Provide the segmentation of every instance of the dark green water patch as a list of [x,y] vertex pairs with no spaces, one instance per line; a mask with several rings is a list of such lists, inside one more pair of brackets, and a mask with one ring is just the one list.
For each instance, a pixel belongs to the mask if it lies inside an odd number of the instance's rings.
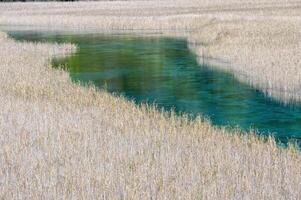
[[105,88],[110,92],[120,94],[139,103],[154,103],[158,106],[167,110],[173,109],[177,112],[189,113],[193,116],[201,115],[209,118],[214,125],[233,127],[238,127],[243,130],[254,129],[263,134],[272,134],[278,139],[285,143],[289,140],[296,140],[300,146],[301,130],[301,105],[285,105],[266,97],[263,93],[235,80],[232,75],[197,63],[196,57],[189,49],[185,40],[156,37],[139,37],[131,35],[116,35],[94,34],[77,35],[50,33],[28,32],[9,32],[11,36],[18,40],[41,42],[64,42],[77,44],[79,48],[77,52],[69,57],[62,59],[53,59],[54,68],[63,65],[70,73],[73,80],[85,83],[90,82],[101,88]]

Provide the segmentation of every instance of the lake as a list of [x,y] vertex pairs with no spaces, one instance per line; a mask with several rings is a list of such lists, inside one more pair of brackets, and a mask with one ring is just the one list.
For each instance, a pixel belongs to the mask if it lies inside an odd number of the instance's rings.
[[160,108],[167,110],[172,109],[178,113],[190,114],[192,118],[198,115],[206,117],[216,126],[226,126],[230,128],[237,127],[243,131],[254,130],[263,135],[272,134],[281,142],[285,143],[289,140],[295,140],[300,146],[301,142],[301,106],[284,104],[268,97],[263,93],[246,84],[239,82],[229,73],[215,69],[209,66],[198,64],[196,56],[190,51],[186,40],[147,35],[141,36],[130,34],[72,34],[48,32],[20,31],[9,32],[10,36],[18,40],[41,42],[73,43],[78,45],[78,51],[67,58],[52,60],[53,67],[62,67],[69,71],[73,81],[85,83],[90,82],[115,94],[122,95],[138,104],[143,103],[155,104]]

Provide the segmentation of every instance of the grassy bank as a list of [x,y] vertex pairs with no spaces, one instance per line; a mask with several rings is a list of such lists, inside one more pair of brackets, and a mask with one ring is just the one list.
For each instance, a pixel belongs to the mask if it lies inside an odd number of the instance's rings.
[[[292,148],[279,149],[271,138],[266,142],[251,134],[242,135],[213,127],[207,122],[200,119],[192,122],[182,117],[160,112],[149,106],[138,107],[133,103],[91,87],[87,88],[72,83],[66,72],[52,69],[50,65],[50,58],[56,55],[62,56],[76,50],[75,46],[68,44],[39,44],[16,42],[8,38],[5,33],[0,33],[0,145],[0,197],[4,199],[249,199],[301,199],[301,155]],[[56,3],[8,4],[0,4],[0,24],[43,25],[49,29],[99,30],[104,28],[108,29],[162,29],[165,34],[176,35],[167,30],[178,30],[177,35],[187,37],[195,51],[204,59],[208,57],[221,57],[229,63],[227,70],[240,71],[249,75],[247,81],[264,90],[267,83],[273,88],[281,89],[298,87],[299,62],[298,57],[298,21],[293,8],[288,8],[292,12],[283,17],[284,10],[275,8],[258,11],[255,7],[272,7],[276,1],[266,1],[260,4],[249,3],[245,6],[230,1],[220,4],[216,1],[205,1],[201,4],[193,2],[164,3],[159,5],[153,1],[137,1],[133,2],[99,2],[67,4]],[[298,99],[298,94],[294,93],[293,98]],[[288,7],[295,4],[287,2]],[[182,30],[194,30],[188,33]],[[273,55],[279,55],[275,60]]]
[[71,45],[36,44],[15,42],[2,33],[0,51],[1,86],[0,95],[1,109],[0,113],[1,147],[0,194],[3,199],[15,199],[19,198],[38,199],[78,198],[89,199],[151,199],[247,199],[300,199],[301,177],[300,171],[301,161],[300,154],[291,149],[279,149],[273,140],[264,142],[251,134],[241,135],[212,127],[209,123],[201,120],[191,122],[183,118],[158,112],[152,107],[143,106],[139,108],[132,103],[103,92],[73,84],[65,72],[52,69],[48,60],[55,55],[63,55],[76,49]]

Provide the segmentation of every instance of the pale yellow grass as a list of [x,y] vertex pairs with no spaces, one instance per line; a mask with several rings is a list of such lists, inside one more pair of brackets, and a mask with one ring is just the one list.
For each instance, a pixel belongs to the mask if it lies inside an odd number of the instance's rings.
[[[301,155],[292,148],[280,150],[272,139],[265,143],[253,135],[241,135],[212,127],[210,123],[200,120],[191,122],[183,118],[158,112],[152,107],[143,106],[139,108],[132,103],[104,92],[98,91],[92,87],[84,88],[71,82],[66,72],[52,69],[48,61],[55,55],[65,55],[76,49],[73,45],[37,44],[16,42],[8,38],[6,34],[0,33],[0,146],[0,194],[3,199],[249,199],[301,199]],[[57,3],[0,4],[0,23],[14,25],[42,25],[49,29],[66,30],[98,31],[104,29],[141,29],[182,30],[178,33],[163,32],[170,35],[187,37],[193,50],[201,56],[200,61],[215,62],[210,57],[216,58],[218,62],[225,61],[230,65],[216,65],[232,71],[240,78],[239,73],[246,73],[248,79],[243,79],[263,89],[265,85],[283,90],[285,87],[294,88],[299,86],[298,40],[299,14],[298,2],[280,3],[276,1],[244,2],[211,0],[194,2],[174,1],[123,2]],[[286,5],[289,11],[280,8]],[[273,8],[260,10],[264,6]],[[183,30],[194,30],[187,34]],[[270,60],[274,52],[275,60]],[[293,98],[300,98],[294,93]]]
[[193,49],[200,58],[200,62],[206,62],[231,72],[241,81],[246,82],[263,91],[269,95],[283,101],[301,101],[301,65],[300,61],[301,49],[301,2],[292,0],[264,0],[248,1],[228,0],[224,1],[218,0],[195,0],[189,1],[177,0],[153,1],[110,1],[66,3],[17,3],[13,4],[9,3],[0,4],[0,25],[24,25],[44,27],[49,29],[62,30],[91,31],[116,30],[156,30],[168,35],[176,35],[185,37],[194,45]]
[[112,96],[106,92],[96,91],[93,87],[85,88],[71,82],[66,72],[55,70],[49,65],[49,59],[55,55],[65,55],[76,49],[73,45],[39,44],[14,42],[1,32],[0,37],[0,100],[1,104],[0,117],[0,198],[5,199],[224,199],[301,199],[301,155],[293,149],[278,149],[273,139],[265,143],[252,135],[241,135],[212,127],[208,122],[197,120],[193,122],[175,116],[157,112],[154,108],[143,106],[139,108],[132,103]]

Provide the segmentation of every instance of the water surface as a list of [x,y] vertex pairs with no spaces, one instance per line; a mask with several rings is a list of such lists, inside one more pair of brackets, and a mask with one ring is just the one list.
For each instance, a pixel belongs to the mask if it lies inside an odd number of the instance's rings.
[[78,35],[51,33],[41,33],[28,31],[24,32],[9,32],[11,36],[19,40],[57,42],[70,42],[78,45],[79,51],[67,58],[52,61],[54,68],[62,65],[69,71],[73,80],[85,83],[90,82],[101,88],[105,88],[110,92],[120,94],[139,103],[154,103],[167,110],[173,109],[177,112],[183,112],[195,116],[200,114],[209,118],[214,125],[233,127],[238,127],[242,130],[254,129],[263,134],[272,134],[278,139],[284,142],[293,139],[300,143],[301,133],[301,105],[284,105],[269,98],[259,91],[234,79],[232,75],[197,63],[196,57],[189,49],[185,40],[145,36],[93,34]]

